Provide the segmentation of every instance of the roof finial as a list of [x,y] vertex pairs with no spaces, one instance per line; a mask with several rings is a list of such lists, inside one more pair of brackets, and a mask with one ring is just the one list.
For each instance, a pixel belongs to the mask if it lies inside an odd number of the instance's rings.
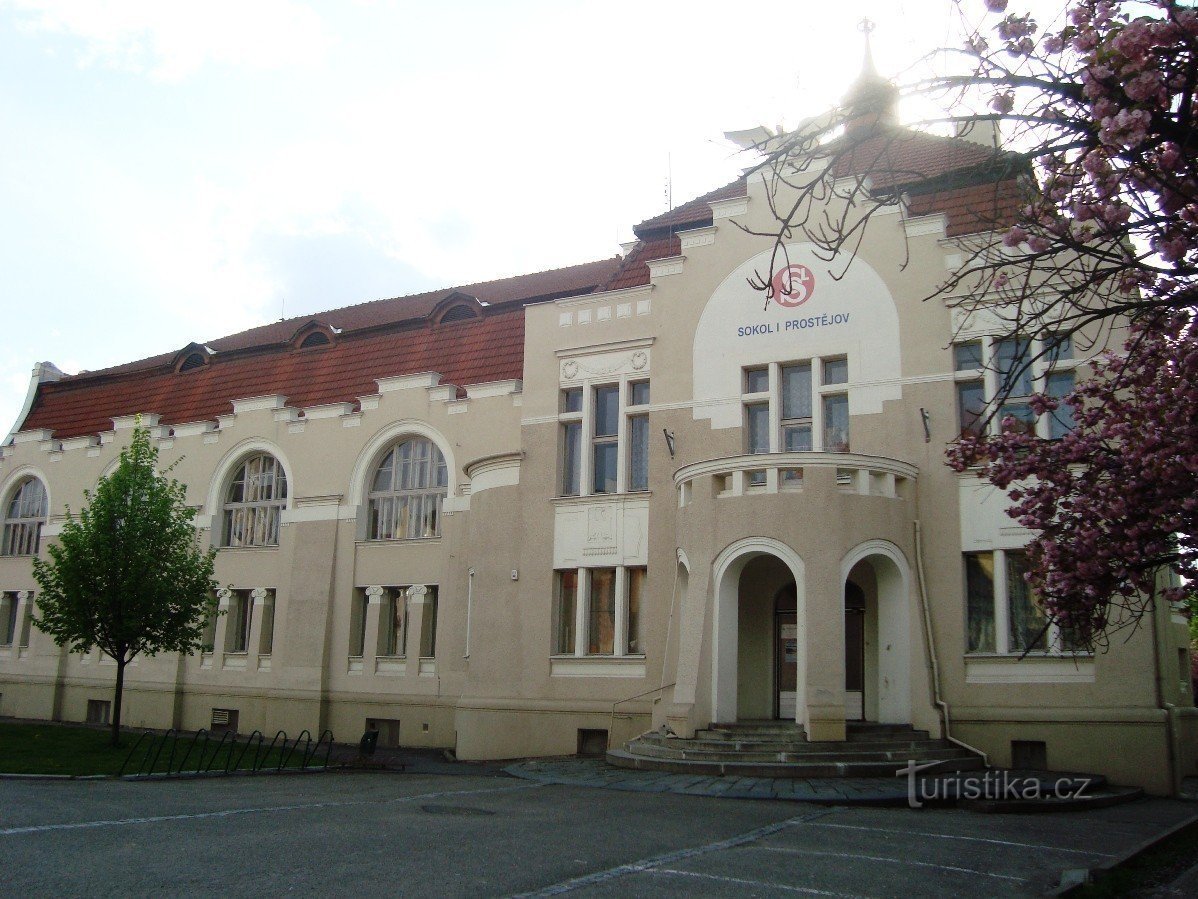
[[862,73],[864,75],[877,76],[877,71],[873,60],[870,36],[876,29],[876,23],[868,17],[863,17],[857,26],[859,31],[863,33],[864,37],[864,55]]

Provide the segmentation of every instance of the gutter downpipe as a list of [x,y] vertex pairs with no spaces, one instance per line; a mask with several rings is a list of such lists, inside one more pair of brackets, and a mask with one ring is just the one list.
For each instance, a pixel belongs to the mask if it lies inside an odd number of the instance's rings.
[[1158,706],[1165,713],[1165,738],[1167,762],[1171,796],[1178,795],[1180,784],[1175,742],[1175,715],[1176,705],[1167,701],[1165,697],[1163,649],[1161,637],[1163,610],[1158,583],[1155,587],[1151,598],[1153,614],[1152,618],[1156,697]]
[[945,739],[962,748],[981,756],[985,767],[991,767],[987,753],[951,735],[951,721],[949,705],[941,696],[939,669],[931,620],[924,565],[921,524],[917,518],[914,523],[915,552],[927,652],[932,675],[933,698],[942,718]]

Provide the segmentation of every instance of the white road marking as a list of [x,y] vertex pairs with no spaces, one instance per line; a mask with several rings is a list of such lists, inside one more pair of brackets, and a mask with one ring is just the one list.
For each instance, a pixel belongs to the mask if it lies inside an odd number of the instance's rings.
[[219,818],[248,814],[259,814],[366,805],[379,805],[412,802],[454,796],[502,793],[540,787],[536,782],[509,787],[469,790],[443,791],[386,799],[354,800],[228,809],[207,812],[114,819],[14,827],[0,829],[0,836],[6,836],[55,831],[136,825],[141,824]]
[[720,841],[701,846],[678,850],[575,878],[519,895],[518,899],[552,896],[599,884],[632,874],[646,872],[661,866],[744,845],[772,835],[792,827],[838,811],[833,807],[805,815],[797,816],[752,830]]
[[1072,849],[1041,844],[1033,844],[995,839],[928,832],[911,831],[868,826],[840,824],[825,822],[817,822],[813,826],[879,833],[889,833],[903,836],[974,842],[1006,846],[1014,848],[1040,850],[1101,857],[1116,857],[1115,854],[1098,852],[1091,850]]
[[1023,878],[973,869],[920,861],[833,851],[767,846],[745,847],[751,850],[767,851],[787,854],[821,856],[886,863],[909,866],[925,867],[945,871],[983,876],[1013,881],[1022,882]]
[[827,891],[811,888],[793,886],[774,882],[762,881],[667,868],[657,868],[644,872],[656,875],[671,875],[705,879],[748,887],[762,887],[771,892],[780,891],[822,896],[837,897],[846,897],[846,899],[860,899],[864,894],[856,893],[849,894]]

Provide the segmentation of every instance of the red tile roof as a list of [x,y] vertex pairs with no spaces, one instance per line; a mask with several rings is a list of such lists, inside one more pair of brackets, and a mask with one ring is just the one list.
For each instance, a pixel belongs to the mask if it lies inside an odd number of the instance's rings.
[[910,197],[908,208],[910,215],[915,216],[943,213],[947,218],[946,235],[951,237],[983,231],[1004,230],[1016,222],[1020,206],[1025,202],[1017,181],[1009,179],[992,183],[972,185]]
[[633,249],[624,259],[620,267],[605,284],[601,286],[600,290],[613,290],[649,284],[650,274],[647,263],[651,260],[679,255],[682,251],[680,238],[673,236],[637,242]]
[[746,179],[743,175],[732,182],[685,203],[665,213],[643,221],[634,227],[634,234],[643,239],[659,235],[659,232],[669,232],[707,226],[712,224],[712,213],[708,204],[712,202],[746,196]]
[[[481,318],[434,326],[429,315],[452,290],[378,301],[263,326],[206,343],[216,351],[207,366],[178,374],[171,366],[175,353],[42,384],[21,430],[50,429],[58,439],[112,430],[111,418],[141,412],[159,413],[163,425],[204,420],[232,412],[232,399],[275,394],[287,396],[289,405],[299,407],[344,402],[378,392],[374,379],[428,371],[441,372],[445,384],[466,385],[523,377],[524,305],[541,300],[591,292],[619,268],[619,258],[599,262],[455,288],[492,305],[483,308]],[[332,346],[300,351],[291,347],[291,337],[311,317],[342,329]]]

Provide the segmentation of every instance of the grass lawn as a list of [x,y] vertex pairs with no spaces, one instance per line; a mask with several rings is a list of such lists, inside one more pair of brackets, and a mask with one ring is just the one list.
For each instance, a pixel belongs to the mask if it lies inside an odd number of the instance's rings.
[[[120,748],[110,746],[111,732],[107,729],[57,724],[0,723],[0,773],[80,775],[117,774],[141,731],[135,730],[123,733]],[[172,770],[177,770],[194,734],[185,734],[176,745]],[[144,740],[125,773],[136,773],[151,741]],[[210,770],[223,770],[228,762],[229,744],[225,745],[216,758]],[[169,740],[159,755],[155,771],[164,772],[171,751]],[[187,766],[190,771],[196,769],[203,737],[192,751]],[[299,767],[302,761],[303,745],[288,760],[288,767]],[[239,767],[247,770],[253,761],[254,749],[250,748],[241,759]],[[208,744],[205,754],[205,768],[216,749],[219,738],[214,738]],[[277,749],[265,762],[264,767],[276,767],[282,755]],[[239,744],[232,760],[237,762],[244,744]],[[322,764],[324,756],[323,748],[312,764]]]

